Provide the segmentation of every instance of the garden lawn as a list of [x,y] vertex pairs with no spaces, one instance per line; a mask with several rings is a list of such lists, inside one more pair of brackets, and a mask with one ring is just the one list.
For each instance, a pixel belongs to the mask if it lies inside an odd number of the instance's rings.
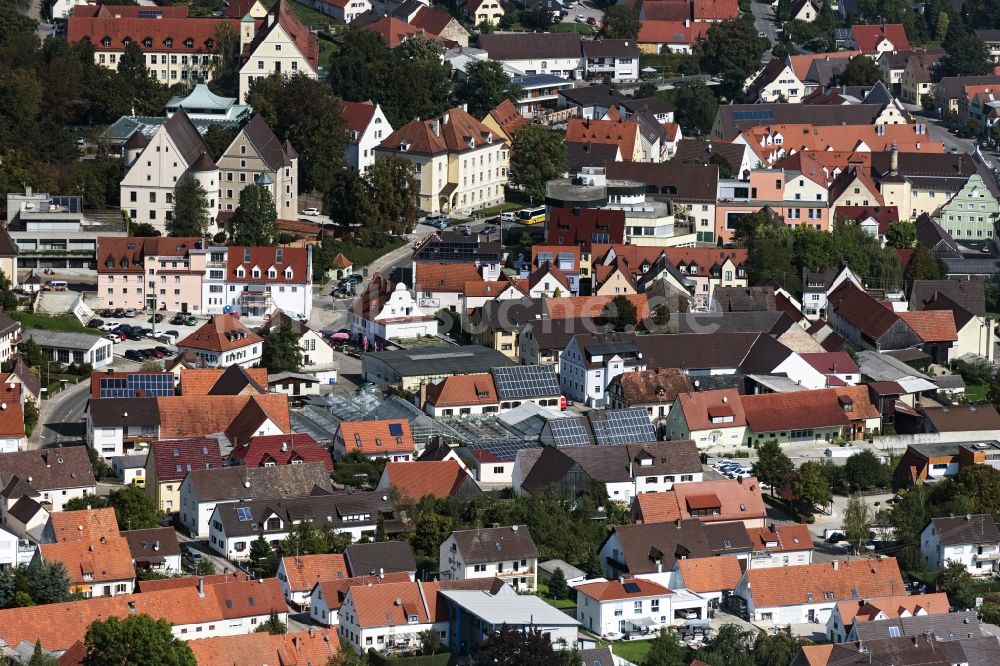
[[21,323],[23,328],[33,328],[91,334],[97,336],[103,335],[102,331],[88,328],[80,323],[74,315],[48,315],[23,311],[9,313],[13,318]]
[[613,654],[635,664],[641,664],[645,659],[651,648],[651,640],[617,641],[611,645]]
[[967,385],[965,389],[965,394],[970,402],[981,402],[987,400],[987,387],[983,385]]

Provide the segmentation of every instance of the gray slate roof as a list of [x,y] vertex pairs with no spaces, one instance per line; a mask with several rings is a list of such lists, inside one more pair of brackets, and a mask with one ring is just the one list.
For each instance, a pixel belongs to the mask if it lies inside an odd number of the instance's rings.
[[964,516],[933,518],[931,522],[938,532],[941,543],[946,546],[950,545],[981,544],[1000,544],[1000,532],[992,515],[986,514],[977,514]]
[[446,374],[465,374],[487,372],[495,367],[513,365],[512,361],[506,356],[498,351],[478,345],[465,345],[458,347],[448,344],[441,344],[405,350],[374,352],[363,354],[362,359],[372,358],[390,366],[400,377]]
[[148,398],[96,398],[89,401],[88,407],[94,427],[121,427],[125,425],[130,427],[151,426],[160,426],[160,414],[156,397]]
[[[380,513],[387,518],[385,522],[386,529],[390,534],[401,532],[402,524],[395,519],[395,505],[383,492],[362,492],[360,493],[292,497],[273,495],[282,499],[260,499],[244,502],[223,503],[216,506],[216,515],[221,522],[227,537],[256,535],[287,531],[293,521],[310,520],[316,525],[342,529],[347,527],[365,525],[376,525]],[[273,514],[281,519],[283,526],[280,530],[261,529],[262,525]],[[366,521],[349,520],[348,517],[361,514],[369,515],[370,519]],[[250,520],[240,520],[238,511],[249,511]],[[286,467],[301,467],[305,465],[287,465]]]
[[23,330],[23,336],[34,340],[44,348],[58,348],[88,351],[99,345],[110,344],[110,341],[99,336],[86,333],[80,333],[65,331],[57,331],[29,328]]
[[959,638],[976,638],[982,636],[981,625],[975,611],[962,611],[936,615],[925,615],[855,623],[859,641],[865,641],[889,638],[889,627],[897,627],[901,636],[922,636],[927,632],[932,632],[941,640],[947,640],[953,635],[952,641]]
[[97,485],[85,446],[70,446],[51,449],[31,450],[0,454],[0,487],[6,487],[15,476],[21,479],[31,478],[30,487],[36,491],[47,491],[72,488],[89,487]]
[[691,519],[673,522],[651,523],[615,526],[614,531],[621,543],[623,559],[631,574],[652,573],[659,571],[656,561],[660,561],[659,570],[666,571],[672,570],[678,557],[686,557],[690,559],[712,556],[712,552],[706,537],[704,527],[698,519]]
[[400,540],[391,540],[384,542],[363,543],[349,544],[344,551],[345,559],[352,577],[368,575],[381,569],[386,573],[399,572],[411,572],[416,570],[415,556],[409,542]]
[[[267,498],[272,497],[303,497],[313,494],[331,493],[333,489],[326,467],[321,461],[301,464],[254,468],[242,466],[211,469],[194,469],[188,475],[187,480],[195,491],[199,501],[230,500],[251,497]],[[244,486],[245,481],[250,483],[249,487]]]
[[457,531],[452,533],[459,551],[467,565],[494,562],[499,560],[537,558],[538,550],[527,527],[523,525]]

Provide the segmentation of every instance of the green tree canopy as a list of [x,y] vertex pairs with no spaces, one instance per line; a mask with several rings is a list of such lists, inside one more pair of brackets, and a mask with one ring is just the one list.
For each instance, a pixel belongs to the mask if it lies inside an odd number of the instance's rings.
[[166,220],[166,227],[169,234],[173,236],[202,237],[207,233],[210,221],[208,196],[206,191],[194,177],[186,177],[175,187],[172,219]]
[[709,28],[703,50],[701,70],[716,73],[723,78],[717,90],[729,101],[735,101],[742,93],[744,82],[759,69],[762,55],[771,46],[767,40],[759,36],[752,20],[746,17],[730,19],[713,25]]
[[553,599],[562,599],[566,597],[568,593],[568,585],[563,571],[561,567],[557,567],[551,576],[548,582],[548,587],[549,593]]
[[106,620],[93,622],[88,629],[85,637],[86,655],[83,662],[85,666],[123,666],[141,664],[156,664],[162,666],[196,666],[194,655],[186,642],[173,636],[171,625],[162,620],[154,620],[143,613],[125,618],[111,617]]
[[818,507],[825,507],[832,500],[832,491],[828,484],[820,463],[812,461],[807,461],[801,465],[797,473],[792,479],[792,491],[803,510],[811,514]]
[[480,646],[469,662],[471,666],[571,666],[575,666],[580,663],[578,654],[574,664],[563,651],[555,651],[549,639],[538,629],[519,630],[503,624],[498,631],[486,639]]
[[954,480],[960,492],[969,498],[973,512],[979,514],[989,514],[993,516],[1000,516],[1000,472],[989,465],[976,464],[962,467]]
[[888,488],[891,480],[891,470],[871,451],[866,449],[849,457],[844,466],[843,480],[849,491],[854,492],[875,489]]
[[272,635],[282,635],[287,633],[287,626],[280,618],[277,611],[272,610],[268,620],[258,626],[255,631],[257,633],[268,633]]
[[918,243],[905,269],[905,281],[909,286],[916,280],[935,280],[944,278],[948,271],[941,261],[934,256],[928,248]]
[[38,560],[34,560],[26,566],[19,569],[16,579],[18,591],[28,593],[35,604],[46,604],[62,602],[70,599],[70,580],[65,566],[59,561],[45,562]]
[[277,225],[277,215],[274,200],[267,186],[260,184],[252,184],[245,187],[240,193],[238,206],[231,219],[231,233],[233,245],[256,246],[272,246],[276,244],[278,232]]
[[157,528],[162,514],[152,496],[143,489],[137,486],[129,484],[111,492],[108,497],[110,505],[114,508],[119,526],[122,530]]
[[850,59],[847,65],[837,79],[838,84],[844,86],[870,86],[875,84],[881,80],[881,70],[874,60],[864,55],[859,55]]
[[494,60],[473,60],[466,68],[465,77],[455,86],[455,96],[458,101],[466,103],[468,107],[468,112],[476,118],[481,119],[504,100],[516,101],[524,96],[524,90],[520,86],[512,85],[510,76],[506,73],[501,62]]
[[941,573],[937,581],[938,588],[947,594],[950,602],[956,608],[965,609],[974,608],[976,595],[975,588],[975,581],[963,563],[958,561],[949,561]]
[[913,247],[917,239],[916,227],[912,222],[906,221],[899,221],[890,223],[886,233],[886,239],[888,244],[895,248],[907,249]]
[[863,543],[869,539],[874,517],[872,511],[862,498],[853,494],[849,499],[844,511],[843,525],[844,537],[856,553],[860,550]]
[[637,13],[631,6],[618,4],[610,7],[605,12],[603,18],[603,25],[601,31],[604,37],[611,39],[621,39],[636,40],[641,26],[641,22]]
[[301,337],[300,333],[286,323],[272,329],[264,339],[261,366],[266,368],[271,372],[300,372],[303,362],[303,355],[299,342]]
[[638,314],[636,306],[626,296],[618,295],[606,303],[602,312],[601,319],[607,324],[611,325],[614,331],[625,331],[634,329],[638,321]]
[[758,458],[753,467],[753,472],[760,482],[767,484],[771,487],[770,492],[772,496],[787,482],[791,475],[794,467],[791,461],[781,448],[776,440],[770,440],[757,447]]
[[530,125],[521,129],[513,140],[508,174],[510,184],[522,187],[538,201],[542,201],[545,194],[545,183],[550,180],[562,177],[567,171],[567,150],[562,134],[534,125]]
[[226,97],[235,98],[239,97],[239,71],[241,64],[241,53],[240,36],[237,30],[230,21],[220,21],[215,31],[216,50],[212,58],[212,77],[208,84],[213,93]]
[[949,20],[945,39],[943,45],[947,55],[942,59],[940,67],[936,70],[935,75],[939,77],[952,76],[970,76],[990,74],[993,70],[994,65],[989,51],[984,42],[976,37],[974,33],[967,29],[960,17],[955,16]]
[[687,650],[679,641],[676,633],[665,628],[661,628],[657,635],[650,643],[650,648],[641,666],[684,666],[687,662],[686,656]]
[[675,119],[685,131],[692,131],[709,132],[713,126],[718,110],[718,101],[710,89],[704,85],[686,85],[680,87],[675,101]]

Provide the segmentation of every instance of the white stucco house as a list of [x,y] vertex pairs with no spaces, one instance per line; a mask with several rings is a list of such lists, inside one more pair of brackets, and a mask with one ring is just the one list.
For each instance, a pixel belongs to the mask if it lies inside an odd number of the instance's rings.
[[986,513],[953,517],[933,518],[921,533],[921,551],[927,570],[941,569],[951,562],[960,562],[973,576],[991,576],[996,573],[1000,559],[1000,532],[992,515]]
[[439,569],[442,580],[464,580],[478,578],[500,578],[516,589],[536,590],[537,586],[537,573],[538,551],[526,526],[514,525],[509,527],[486,528],[453,532],[440,546]]

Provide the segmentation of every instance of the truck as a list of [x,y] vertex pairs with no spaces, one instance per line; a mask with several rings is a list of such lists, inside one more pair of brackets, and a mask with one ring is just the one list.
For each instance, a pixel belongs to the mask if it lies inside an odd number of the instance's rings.
[[854,447],[833,447],[825,449],[825,454],[828,459],[837,458],[848,458],[858,453],[861,453],[861,449]]

